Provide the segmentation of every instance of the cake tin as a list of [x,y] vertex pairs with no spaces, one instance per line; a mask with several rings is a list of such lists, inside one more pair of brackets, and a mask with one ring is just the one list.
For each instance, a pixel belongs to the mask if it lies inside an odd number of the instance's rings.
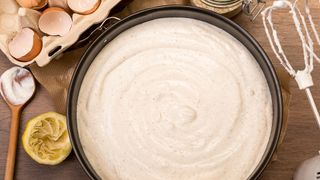
[[211,11],[210,11],[196,7],[184,6],[179,6],[164,6],[143,10],[125,18],[117,22],[106,29],[96,38],[88,48],[80,60],[75,71],[69,88],[67,102],[67,120],[70,139],[75,153],[84,170],[91,179],[101,179],[92,167],[85,154],[82,147],[78,132],[77,121],[77,102],[82,82],[91,64],[102,49],[112,40],[123,32],[132,27],[148,21],[160,18],[181,17],[194,19],[206,22],[222,29],[231,35],[243,44],[250,52],[256,60],[262,70],[269,87],[272,100],[273,116],[271,134],[265,151],[261,160],[248,179],[258,179],[271,160],[277,146],[280,135],[282,123],[282,111],[283,111],[281,90],[277,76],[271,62],[262,48],[252,36],[238,25],[226,18]]

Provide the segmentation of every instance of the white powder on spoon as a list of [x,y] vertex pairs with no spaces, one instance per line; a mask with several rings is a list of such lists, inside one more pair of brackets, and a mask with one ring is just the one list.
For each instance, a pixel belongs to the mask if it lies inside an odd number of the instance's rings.
[[3,73],[0,78],[0,92],[2,95],[10,104],[15,105],[19,105],[23,104],[30,99],[33,94],[35,90],[35,84],[34,79],[31,73],[27,70],[23,68],[17,67],[12,67]]

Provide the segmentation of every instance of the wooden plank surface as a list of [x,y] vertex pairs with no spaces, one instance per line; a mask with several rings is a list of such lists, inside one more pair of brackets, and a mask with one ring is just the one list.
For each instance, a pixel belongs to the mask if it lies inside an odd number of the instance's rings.
[[[285,139],[278,151],[278,160],[274,162],[266,169],[261,178],[263,180],[287,180],[292,179],[293,173],[300,162],[317,154],[320,149],[320,131],[318,130],[304,92],[299,90],[295,82],[291,82],[290,85],[292,96],[290,108],[288,127]],[[53,180],[57,179],[72,180],[88,179],[73,153],[62,164],[55,166],[48,166],[40,165],[30,159],[23,149],[19,140],[17,156],[16,174],[15,179],[29,180]],[[302,55],[302,51],[297,37],[297,33],[293,30],[293,23],[289,16],[284,10],[275,15],[273,19],[280,30],[281,40],[284,41],[283,45],[289,59],[294,62],[294,66],[298,68],[303,68]],[[42,87],[38,86],[37,91],[33,100],[25,109],[22,116],[20,130],[20,138],[27,120],[41,113],[55,110],[51,100],[47,93]],[[262,25],[260,16],[253,24],[243,15],[239,15],[232,19],[251,33],[263,47],[269,56],[276,68],[281,68],[281,67],[273,54],[268,44]],[[0,99],[0,178],[4,177],[4,167],[5,163],[8,139],[10,118],[10,112],[3,99]],[[185,1],[177,0],[135,0],[127,9],[128,13],[140,8],[148,7],[152,4],[163,5],[161,4],[185,3]],[[320,68],[317,63],[313,75],[315,84],[313,91],[316,102],[320,108]],[[320,23],[320,8],[318,0],[311,0],[312,12],[316,12],[314,18],[317,25]],[[0,73],[13,66],[0,51]],[[272,3],[269,0],[268,4]]]

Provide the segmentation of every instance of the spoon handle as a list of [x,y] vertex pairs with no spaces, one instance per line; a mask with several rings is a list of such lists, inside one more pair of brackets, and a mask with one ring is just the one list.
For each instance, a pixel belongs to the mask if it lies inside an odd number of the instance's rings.
[[20,108],[17,108],[13,107],[11,111],[12,113],[11,125],[10,130],[9,140],[7,158],[6,165],[5,176],[4,180],[13,180],[15,163],[16,154],[17,142],[19,129],[20,113],[21,115]]

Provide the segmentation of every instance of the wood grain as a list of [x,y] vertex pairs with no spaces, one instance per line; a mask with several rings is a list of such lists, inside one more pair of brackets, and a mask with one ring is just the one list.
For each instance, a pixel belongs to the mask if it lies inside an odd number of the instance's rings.
[[16,106],[11,104],[8,104],[11,110],[11,122],[9,138],[7,154],[6,166],[5,173],[5,180],[12,180],[14,176],[15,166],[16,154],[17,144],[19,132],[19,128],[21,112],[22,109],[24,104]]
[[[294,171],[300,162],[317,154],[320,149],[320,132],[318,129],[304,92],[299,90],[296,83],[292,82],[290,85],[292,95],[287,132],[284,142],[278,151],[278,160],[274,162],[266,169],[261,178],[263,180],[288,180],[292,179]],[[66,180],[84,180],[89,179],[72,153],[62,164],[55,166],[48,166],[40,165],[30,159],[23,149],[19,138],[16,166],[16,174],[15,179],[28,180],[40,180],[44,179],[49,180],[61,179]],[[302,59],[302,52],[297,35],[293,28],[293,23],[288,13],[284,11],[279,11],[273,18],[277,28],[279,29],[281,38],[289,60],[293,62],[294,67],[303,69],[304,65]],[[22,114],[21,125],[19,135],[20,139],[27,120],[41,113],[49,111],[54,111],[53,105],[47,93],[42,87],[38,87],[34,98],[30,104],[26,107]],[[260,16],[254,23],[250,22],[248,18],[241,14],[232,19],[237,23],[252,34],[266,51],[276,68],[282,68],[273,54],[266,39]],[[4,177],[5,161],[9,134],[10,112],[4,101],[0,98],[0,142],[1,146],[0,151],[0,177]],[[157,5],[177,3],[186,3],[186,1],[178,0],[135,0],[127,9],[128,13],[133,9],[149,7],[151,3],[157,3]],[[317,105],[320,107],[320,70],[319,64],[316,64],[313,74],[315,85],[312,89]],[[311,0],[312,10],[315,22],[319,25],[320,19],[320,9],[318,0]],[[2,53],[0,53],[0,73],[13,66]],[[269,0],[268,4],[272,3]]]

